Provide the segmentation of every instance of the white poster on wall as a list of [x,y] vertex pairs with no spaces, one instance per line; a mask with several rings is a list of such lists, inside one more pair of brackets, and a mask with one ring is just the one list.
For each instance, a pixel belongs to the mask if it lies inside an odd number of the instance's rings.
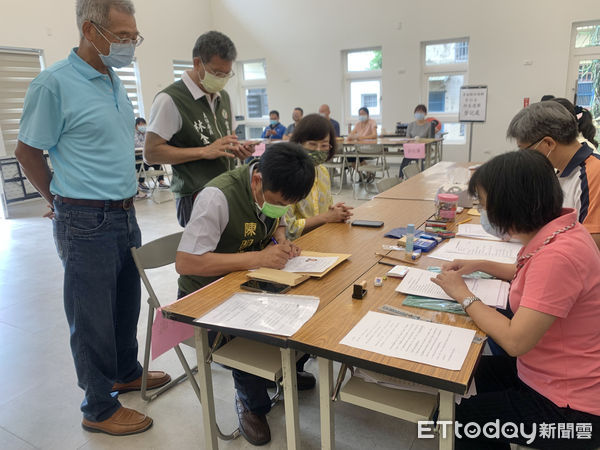
[[460,92],[459,115],[459,122],[486,122],[487,102],[487,86],[462,86]]

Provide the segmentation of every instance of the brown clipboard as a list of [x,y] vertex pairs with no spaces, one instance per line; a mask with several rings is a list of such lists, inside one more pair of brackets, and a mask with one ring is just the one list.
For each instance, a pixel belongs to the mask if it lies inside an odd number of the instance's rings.
[[260,268],[254,271],[248,272],[247,275],[249,278],[270,281],[285,284],[291,286],[295,286],[301,283],[310,277],[321,278],[351,256],[350,254],[326,253],[303,250],[301,256],[329,257],[336,256],[337,258],[336,262],[326,270],[320,273],[298,273],[286,272],[281,270],[266,268]]

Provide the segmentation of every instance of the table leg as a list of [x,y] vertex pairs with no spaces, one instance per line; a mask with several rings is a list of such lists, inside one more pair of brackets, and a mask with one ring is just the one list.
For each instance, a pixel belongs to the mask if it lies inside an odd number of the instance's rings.
[[213,392],[211,368],[209,363],[206,360],[209,350],[208,339],[208,331],[204,328],[195,327],[195,343],[197,358],[199,385],[202,402],[201,402],[203,417],[203,424],[206,449],[218,449],[216,419]]
[[333,393],[333,365],[332,361],[318,356],[319,376],[320,415],[321,425],[321,448],[325,450],[335,450],[335,440],[334,417],[332,397]]
[[296,366],[295,350],[288,348],[281,348],[282,363],[285,413],[287,442],[287,448],[290,450],[300,449],[299,423],[298,404]]
[[[438,423],[443,423],[443,425],[437,425],[440,427],[439,440],[439,450],[454,450],[454,421],[455,417],[454,412],[454,394],[447,391],[439,391],[440,396],[439,407],[439,412]],[[444,436],[444,430],[445,432],[445,439]]]

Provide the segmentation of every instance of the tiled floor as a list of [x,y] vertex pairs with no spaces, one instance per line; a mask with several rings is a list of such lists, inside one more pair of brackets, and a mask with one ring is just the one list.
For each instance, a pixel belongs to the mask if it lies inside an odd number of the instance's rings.
[[[149,414],[155,420],[153,428],[143,434],[121,438],[84,432],[80,427],[81,415],[79,408],[83,393],[77,386],[68,340],[68,330],[62,304],[62,269],[54,247],[51,222],[41,217],[45,210],[44,203],[35,201],[11,209],[11,220],[0,220],[0,358],[2,365],[0,372],[0,449],[192,449],[203,448],[201,410],[189,383],[183,383],[151,403],[144,402],[136,392],[120,396],[123,404]],[[344,403],[335,403],[336,440],[338,449],[432,449],[437,447],[437,441],[420,441],[416,439],[416,426]],[[175,219],[174,201],[157,204],[148,199],[135,202],[144,243],[180,229]],[[225,433],[237,426],[233,402],[233,384],[229,372],[215,365],[213,372],[218,422]],[[318,449],[320,445],[318,394],[316,390],[299,393],[302,449]],[[164,303],[173,301],[176,289],[176,274],[171,266],[152,273],[152,281]],[[281,449],[286,447],[283,403],[279,402],[268,416],[272,433],[272,441],[266,448]],[[169,352],[151,364],[153,368],[167,370],[174,376],[182,372],[174,353]],[[220,449],[252,448],[242,437],[232,442],[219,442]],[[144,300],[138,330],[138,340],[144,342],[147,310]],[[349,188],[333,199],[357,205]],[[317,362],[310,359],[306,369],[317,374]],[[194,352],[185,348],[185,353],[193,360]]]

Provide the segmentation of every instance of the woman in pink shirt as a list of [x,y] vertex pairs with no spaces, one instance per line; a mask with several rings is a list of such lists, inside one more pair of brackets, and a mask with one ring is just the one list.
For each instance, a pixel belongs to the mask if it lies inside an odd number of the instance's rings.
[[[510,356],[483,356],[475,373],[477,395],[462,401],[456,410],[456,419],[463,427],[470,422],[474,424],[466,429],[458,428],[456,448],[509,448],[509,442],[540,448],[574,449],[579,448],[598,448],[600,444],[600,252],[588,232],[578,221],[574,209],[562,209],[563,194],[552,167],[546,157],[531,149],[501,154],[483,165],[473,175],[469,184],[470,193],[480,198],[482,224],[495,234],[508,233],[523,243],[516,264],[503,264],[481,260],[476,261],[456,260],[443,266],[443,272],[432,280],[462,305],[467,313],[479,327],[498,343]],[[509,301],[514,315],[511,320],[483,303],[467,288],[462,276],[479,270],[511,282]],[[485,424],[489,433],[476,433],[476,429],[486,430]],[[494,423],[500,432],[494,433]]]
[[[348,137],[349,140],[356,140],[360,141],[377,139],[377,125],[375,121],[369,118],[369,111],[367,107],[361,107],[358,112],[359,116],[359,121],[355,125]],[[375,173],[369,171],[366,175],[361,172],[361,177],[365,177],[367,182],[372,182],[375,177]],[[350,163],[355,163],[356,158],[350,157],[346,159]],[[360,165],[365,165],[367,161],[363,158],[359,158]]]

